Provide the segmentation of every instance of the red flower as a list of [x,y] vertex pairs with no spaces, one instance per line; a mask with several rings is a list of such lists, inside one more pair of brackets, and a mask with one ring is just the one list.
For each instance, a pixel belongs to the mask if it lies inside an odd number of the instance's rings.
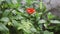
[[28,14],[33,14],[35,11],[35,9],[33,8],[27,8],[26,10]]

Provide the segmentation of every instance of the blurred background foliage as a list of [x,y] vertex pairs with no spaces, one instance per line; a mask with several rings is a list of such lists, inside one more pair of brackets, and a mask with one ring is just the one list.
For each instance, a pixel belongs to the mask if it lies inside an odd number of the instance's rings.
[[[52,34],[56,31],[60,30],[60,28],[59,30],[60,24],[56,24],[59,23],[60,23],[59,18],[58,18],[54,15],[51,14],[51,12],[47,12],[46,9],[46,8],[42,2],[42,0],[38,1],[40,0],[0,0],[0,34]],[[27,13],[26,12],[27,7],[28,8],[34,8],[36,12],[36,13],[30,15]]]

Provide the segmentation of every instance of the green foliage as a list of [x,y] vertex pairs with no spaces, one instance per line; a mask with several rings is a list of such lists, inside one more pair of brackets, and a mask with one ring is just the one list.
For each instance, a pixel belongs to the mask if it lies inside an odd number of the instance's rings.
[[[50,25],[52,22],[51,21],[52,19],[55,19],[56,16],[52,15],[50,12],[47,13],[46,8],[42,2],[42,0],[40,2],[37,2],[36,0],[25,0],[26,1],[26,4],[24,4],[24,6],[23,6],[23,3],[20,2],[24,0],[0,0],[0,34],[54,34],[50,32],[48,30],[47,31],[43,31],[42,23],[44,23],[44,25],[46,28],[51,30],[53,29],[57,31],[59,30],[59,27],[60,25],[58,24],[57,25],[51,26]],[[34,14],[31,14],[31,15],[26,12],[26,8],[30,7],[29,8],[34,8],[36,11]],[[36,7],[35,5],[37,5]],[[34,2],[36,2],[34,3]],[[36,4],[35,4],[36,3]],[[53,31],[54,32],[54,31]]]

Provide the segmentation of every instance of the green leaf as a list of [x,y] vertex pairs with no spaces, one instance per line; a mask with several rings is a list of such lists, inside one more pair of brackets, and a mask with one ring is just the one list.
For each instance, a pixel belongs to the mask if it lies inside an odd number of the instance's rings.
[[15,20],[12,20],[12,25],[17,28],[21,25]]
[[1,20],[3,22],[9,22],[10,21],[8,17],[2,17]]
[[[29,20],[27,21],[23,20],[21,21],[22,25],[23,28],[22,28],[25,32],[29,33],[36,32],[36,30]],[[32,30],[33,28],[33,32]]]
[[49,12],[47,15],[48,19],[52,19],[56,16],[53,15]]
[[46,10],[46,8],[42,1],[44,0],[41,0],[40,3],[40,11],[41,11],[45,12]]
[[0,23],[0,31],[4,32],[8,32],[9,30],[4,24]]
[[10,10],[5,10],[3,13],[3,17],[5,17],[9,16]]
[[26,0],[28,6],[31,5],[33,0]]
[[45,31],[44,30],[44,34],[53,34],[53,32]]
[[36,17],[36,21],[39,21],[40,19],[41,14],[40,13],[36,13],[35,16]]
[[10,8],[18,8],[22,5],[18,2],[17,1],[17,0],[11,0],[11,3],[9,4]]
[[42,0],[41,0],[40,5],[40,9],[44,8],[42,6]]

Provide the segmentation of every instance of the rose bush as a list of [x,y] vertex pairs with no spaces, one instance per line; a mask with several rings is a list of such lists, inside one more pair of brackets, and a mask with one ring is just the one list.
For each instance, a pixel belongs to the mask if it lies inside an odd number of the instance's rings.
[[[55,17],[57,16],[52,15],[51,12],[47,12],[46,9],[47,8],[43,5],[42,1],[36,0],[0,0],[0,34],[52,34],[57,31],[59,30],[59,24],[56,24],[56,22],[59,23],[58,19],[60,19]],[[57,20],[56,21],[56,19],[57,19]],[[54,23],[55,23],[55,24],[54,25]],[[45,31],[44,32],[44,30],[45,30]]]

